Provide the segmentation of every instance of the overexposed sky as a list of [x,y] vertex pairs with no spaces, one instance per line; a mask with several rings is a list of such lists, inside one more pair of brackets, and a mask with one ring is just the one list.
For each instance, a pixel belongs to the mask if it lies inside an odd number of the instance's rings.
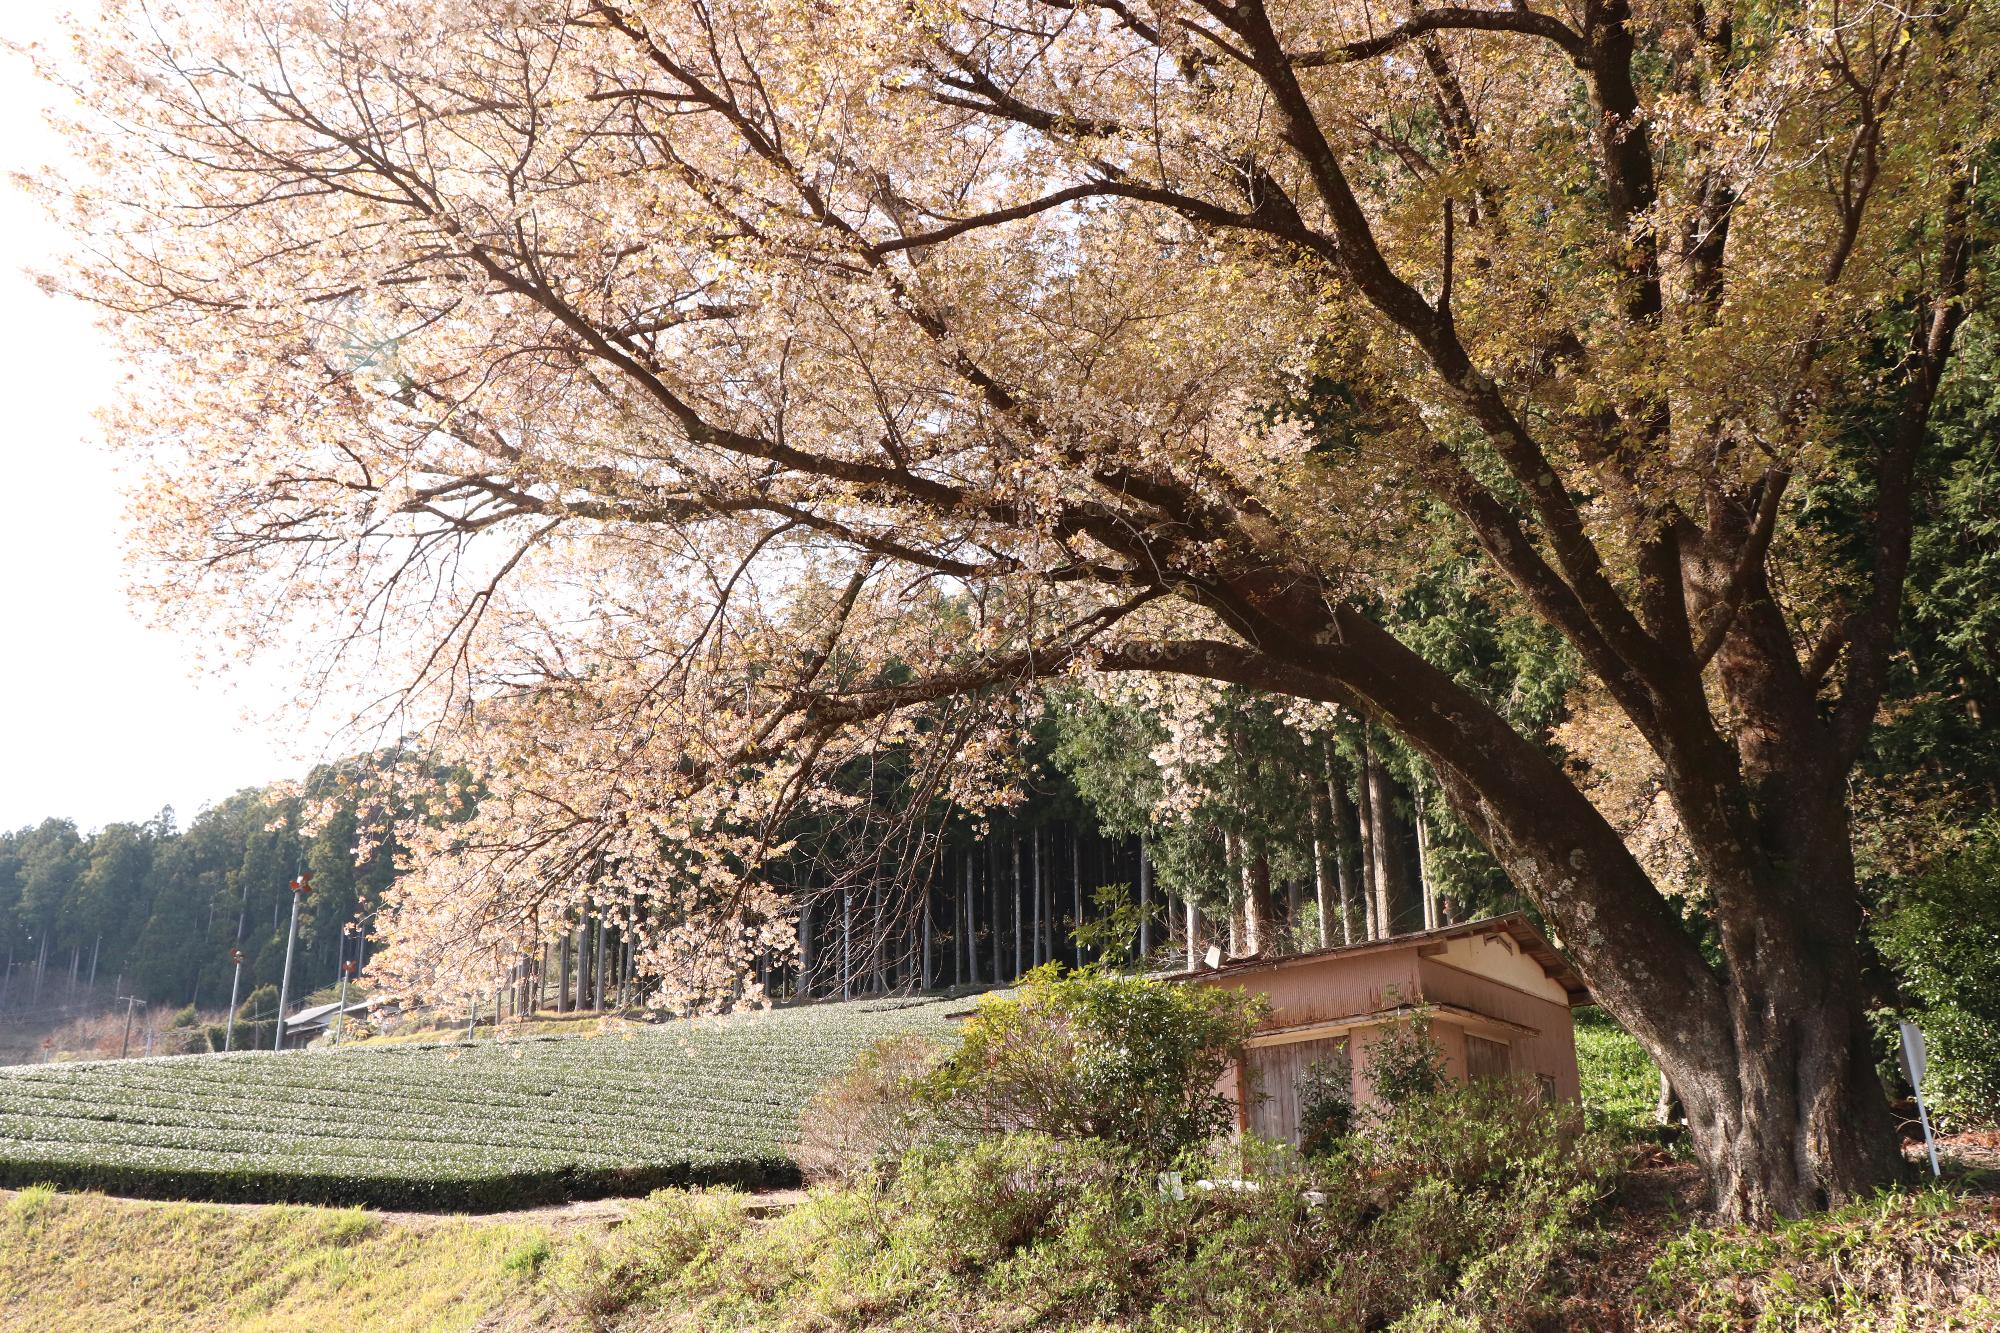
[[[233,687],[194,676],[192,642],[142,625],[124,592],[122,498],[92,410],[114,390],[122,371],[86,310],[43,294],[24,271],[60,262],[64,239],[31,199],[0,180],[0,829],[65,815],[87,828],[118,820],[146,818],[170,802],[185,825],[199,807],[244,787],[299,773],[324,739],[247,723],[287,682],[254,671]],[[36,81],[22,59],[0,52],[0,174],[31,170],[60,159],[61,144],[42,123],[42,109],[59,94]],[[12,0],[0,6],[0,39],[24,43],[56,39],[53,0]]]

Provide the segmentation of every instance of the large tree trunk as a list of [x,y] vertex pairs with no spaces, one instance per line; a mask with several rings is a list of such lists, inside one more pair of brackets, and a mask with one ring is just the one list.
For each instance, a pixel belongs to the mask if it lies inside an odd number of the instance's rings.
[[[1694,1144],[1725,1217],[1756,1221],[1858,1199],[1905,1173],[1864,1016],[1859,934],[1861,923],[1846,813],[1845,764],[1829,758],[1808,710],[1788,719],[1771,715],[1742,754],[1691,724],[1678,734],[1659,724],[1671,788],[1715,899],[1721,966],[1710,962],[1676,909],[1663,898],[1619,836],[1547,754],[1440,673],[1357,616],[1342,620],[1340,679],[1425,756],[1450,804],[1548,918],[1597,1000],[1641,1041],[1682,1095]],[[1741,688],[1742,708],[1751,712],[1755,696]],[[1369,783],[1371,807],[1387,795]],[[1751,793],[1731,806],[1728,791]]]

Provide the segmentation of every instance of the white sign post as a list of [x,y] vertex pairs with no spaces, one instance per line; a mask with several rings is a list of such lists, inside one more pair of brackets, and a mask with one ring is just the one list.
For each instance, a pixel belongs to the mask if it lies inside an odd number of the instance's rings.
[[1929,1121],[1922,1086],[1927,1068],[1924,1037],[1919,1028],[1907,1021],[1899,1024],[1901,1038],[1901,1050],[1906,1074],[1914,1090],[1930,1164],[1934,1177],[1940,1176],[1940,1172],[1934,1137]]

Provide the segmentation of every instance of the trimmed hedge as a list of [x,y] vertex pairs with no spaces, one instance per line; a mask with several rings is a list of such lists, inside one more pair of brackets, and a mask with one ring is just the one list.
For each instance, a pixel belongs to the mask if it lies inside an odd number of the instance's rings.
[[641,1197],[659,1189],[728,1186],[748,1190],[791,1188],[803,1182],[799,1169],[788,1157],[744,1157],[722,1163],[591,1169],[569,1167],[434,1180],[410,1177],[325,1174],[279,1168],[219,1168],[140,1166],[82,1160],[64,1162],[0,1161],[0,1188],[17,1189],[39,1184],[145,1199],[234,1203],[291,1203],[439,1212],[491,1212],[601,1198]]
[[43,1182],[141,1197],[485,1211],[697,1185],[789,1186],[800,1178],[792,1156],[799,1107],[873,1041],[900,1032],[952,1033],[952,1001],[863,1001],[648,1027],[621,1034],[276,1053],[266,1051],[0,1069],[0,1187]]

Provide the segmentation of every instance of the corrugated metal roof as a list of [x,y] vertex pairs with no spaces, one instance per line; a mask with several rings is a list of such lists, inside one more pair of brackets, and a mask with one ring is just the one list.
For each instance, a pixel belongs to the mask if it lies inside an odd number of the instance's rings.
[[1228,975],[1261,970],[1276,970],[1329,959],[1408,947],[1458,938],[1507,933],[1523,953],[1541,965],[1547,975],[1565,988],[1573,1007],[1592,1002],[1582,978],[1536,929],[1525,914],[1513,913],[1424,931],[1410,932],[1376,940],[1268,958],[1262,956],[1227,960],[1215,968],[1197,968],[1163,975],[1176,978]]

